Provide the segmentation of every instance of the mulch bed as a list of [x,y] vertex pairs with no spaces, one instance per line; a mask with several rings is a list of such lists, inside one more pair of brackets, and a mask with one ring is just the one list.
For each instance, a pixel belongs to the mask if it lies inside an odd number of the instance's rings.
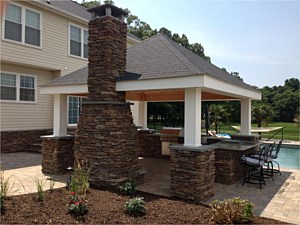
[[[5,201],[5,210],[1,212],[1,224],[74,224],[78,223],[93,224],[114,224],[118,223],[125,224],[182,224],[186,223],[193,224],[215,224],[207,208],[203,205],[190,203],[173,199],[164,198],[153,195],[143,193],[139,193],[138,196],[144,197],[146,208],[146,215],[138,217],[133,217],[124,213],[124,204],[129,198],[118,193],[102,190],[90,189],[87,196],[89,212],[83,221],[76,219],[71,215],[67,213],[67,206],[69,194],[64,188],[57,189],[52,192],[46,190],[44,205],[37,201],[37,193],[11,197]],[[255,217],[252,224],[283,224],[283,222],[260,217]]]

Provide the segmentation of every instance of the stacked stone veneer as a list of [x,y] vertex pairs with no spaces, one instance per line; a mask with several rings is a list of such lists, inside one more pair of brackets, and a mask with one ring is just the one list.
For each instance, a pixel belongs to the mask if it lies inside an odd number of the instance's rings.
[[138,131],[139,143],[139,147],[140,145],[139,152],[139,156],[143,157],[156,158],[163,158],[162,153],[162,143],[160,139],[160,134],[154,133],[153,134],[154,130],[140,130]]
[[247,169],[249,169],[247,165],[241,164],[240,158],[244,155],[246,155],[252,153],[256,150],[256,146],[247,150],[243,151],[224,149],[216,149],[215,152],[215,182],[225,184],[233,184],[243,178]]
[[125,101],[125,92],[116,92],[116,82],[125,70],[126,64],[126,45],[127,27],[125,23],[112,16],[102,16],[90,21],[89,24],[89,57],[88,94],[89,100],[82,105],[82,111],[75,136],[75,157],[79,160],[86,159],[91,168],[90,183],[95,186],[113,186],[118,185],[125,180],[136,176],[138,164],[138,152],[139,146],[137,130],[133,122],[132,114],[130,108],[130,104]]
[[52,130],[48,130],[42,129],[44,130],[39,130],[11,131],[3,131],[0,133],[1,135],[1,153],[24,152],[24,151],[31,152],[36,151],[36,148],[41,149],[41,147],[37,146],[38,147],[33,146],[33,144],[41,142],[40,137],[40,136],[48,134]]
[[70,166],[73,166],[74,162],[74,136],[69,135],[71,136],[56,137],[50,136],[44,136],[42,137],[43,141],[42,146],[42,172],[56,175],[59,174],[63,174],[69,172],[65,169]]
[[201,151],[197,150],[183,150],[171,148],[170,170],[171,182],[171,191],[174,196],[184,199],[193,200],[199,202],[206,200],[214,195],[214,176],[215,172],[214,161],[214,150]]

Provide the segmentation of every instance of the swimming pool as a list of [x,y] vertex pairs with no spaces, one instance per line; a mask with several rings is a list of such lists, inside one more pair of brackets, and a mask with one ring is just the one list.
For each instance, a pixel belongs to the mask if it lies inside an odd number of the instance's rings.
[[[280,150],[278,157],[276,160],[279,164],[281,168],[300,169],[300,146],[291,146],[283,145]],[[274,166],[276,167],[275,163]]]

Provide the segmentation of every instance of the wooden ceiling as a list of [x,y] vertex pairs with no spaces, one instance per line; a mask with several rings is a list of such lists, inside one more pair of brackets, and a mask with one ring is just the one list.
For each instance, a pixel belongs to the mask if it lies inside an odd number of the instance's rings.
[[[151,91],[140,91],[126,92],[126,100],[137,101],[184,101],[184,89],[177,89],[175,90],[171,90]],[[238,100],[238,98],[234,98],[234,97],[217,94],[208,92],[202,91],[202,99],[203,101],[214,100]]]

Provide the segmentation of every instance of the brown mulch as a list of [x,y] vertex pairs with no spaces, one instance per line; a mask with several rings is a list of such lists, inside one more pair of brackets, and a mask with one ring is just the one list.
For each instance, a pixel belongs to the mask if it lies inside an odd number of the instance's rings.
[[[144,197],[146,208],[146,215],[138,217],[133,217],[124,213],[124,204],[130,197],[104,190],[100,190],[90,189],[87,196],[88,202],[88,207],[89,211],[83,220],[76,219],[71,215],[67,213],[67,207],[69,192],[63,189],[57,189],[52,192],[46,190],[45,195],[44,205],[41,205],[36,199],[36,193],[11,197],[5,201],[5,210],[1,212],[1,224],[73,224],[77,223],[96,224],[114,224],[118,223],[125,224],[181,224],[185,223],[194,224],[215,224],[210,215],[206,206],[181,201],[174,199],[169,199],[142,193],[138,193],[139,196]],[[283,224],[283,222],[260,217],[255,217],[252,224]]]

